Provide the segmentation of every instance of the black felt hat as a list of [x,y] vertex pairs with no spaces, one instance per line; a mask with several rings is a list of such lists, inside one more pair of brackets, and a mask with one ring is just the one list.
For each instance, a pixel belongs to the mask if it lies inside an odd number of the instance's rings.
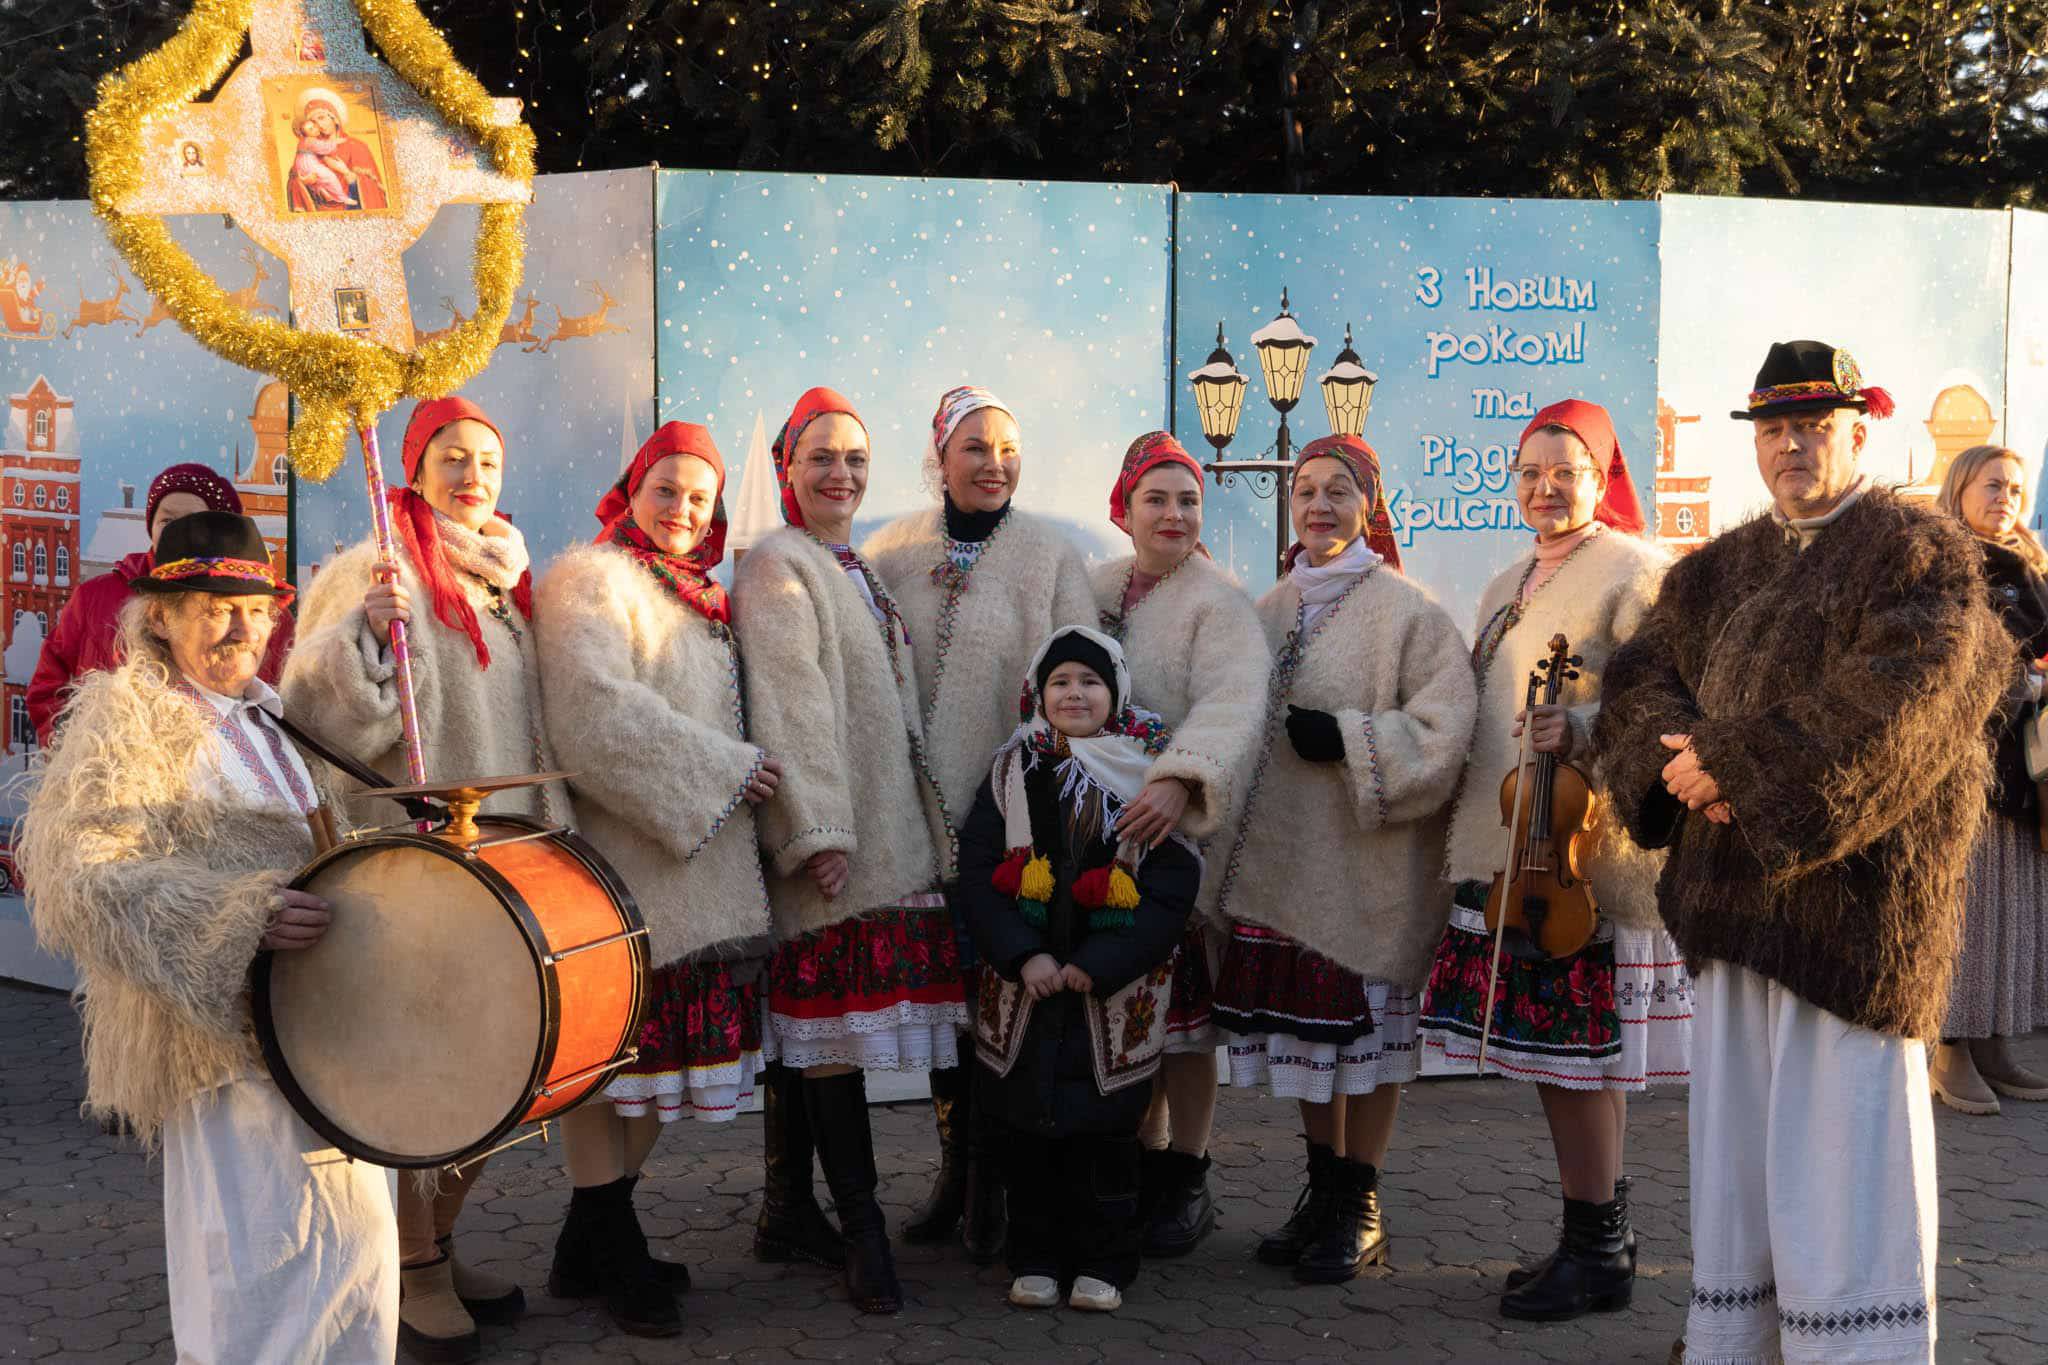
[[1746,420],[1847,407],[1880,418],[1891,416],[1895,403],[1885,389],[1865,386],[1858,365],[1846,350],[1813,339],[1773,343],[1758,373],[1745,410],[1731,411],[1732,418]]
[[271,564],[269,549],[254,519],[229,512],[205,511],[179,518],[164,527],[155,550],[151,572],[131,580],[130,586],[138,592],[164,594],[195,591],[231,596],[265,595],[290,600],[295,590],[277,578]]

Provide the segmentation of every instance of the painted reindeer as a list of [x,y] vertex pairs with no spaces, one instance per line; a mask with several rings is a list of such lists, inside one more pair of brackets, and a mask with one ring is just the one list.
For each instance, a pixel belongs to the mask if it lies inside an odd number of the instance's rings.
[[76,314],[65,327],[63,335],[67,340],[76,330],[99,325],[109,325],[117,321],[135,322],[139,320],[122,306],[122,300],[129,289],[128,281],[118,268],[110,264],[108,268],[116,281],[117,290],[110,298],[91,299],[84,296],[81,287],[79,307]]
[[451,319],[449,323],[444,327],[430,331],[421,331],[415,325],[414,349],[427,343],[450,335],[469,319],[460,312],[454,300],[444,295],[442,302]]
[[615,333],[626,333],[630,330],[622,325],[609,323],[607,317],[609,310],[619,304],[600,283],[593,282],[584,285],[599,295],[602,304],[593,312],[579,315],[565,315],[556,305],[557,320],[551,335],[525,345],[522,350],[546,353],[554,343],[571,339],[586,338]]
[[498,344],[520,344],[538,342],[532,326],[539,301],[536,296],[529,293],[524,300],[523,312],[516,322],[508,321],[502,326]]
[[259,293],[262,284],[271,277],[258,254],[244,247],[241,254],[244,260],[251,266],[254,273],[250,283],[243,288],[226,295],[229,305],[250,313],[267,313],[276,316],[279,310],[274,306],[262,300]]

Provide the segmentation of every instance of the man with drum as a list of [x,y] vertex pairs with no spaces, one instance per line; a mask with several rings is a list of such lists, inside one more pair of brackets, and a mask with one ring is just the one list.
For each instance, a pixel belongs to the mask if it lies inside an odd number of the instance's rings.
[[238,514],[206,510],[167,527],[152,566],[120,613],[121,667],[82,678],[65,712],[65,726],[22,823],[17,845],[33,922],[44,946],[72,957],[80,969],[88,1111],[121,1120],[164,1157],[166,1254],[173,1329],[180,1360],[235,1362],[267,1360],[390,1361],[396,1348],[399,1283],[391,1175],[343,1158],[296,1116],[264,1072],[252,1030],[246,974],[258,951],[299,951],[320,940],[330,921],[327,903],[283,884],[314,852],[307,817],[320,799],[307,768],[279,728],[280,698],[257,673],[291,588],[276,579],[256,523]]

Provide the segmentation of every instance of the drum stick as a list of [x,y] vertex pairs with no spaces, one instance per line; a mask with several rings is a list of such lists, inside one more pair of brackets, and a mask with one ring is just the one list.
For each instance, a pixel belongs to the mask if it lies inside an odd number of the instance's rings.
[[316,854],[323,854],[336,847],[339,842],[332,809],[323,802],[308,813],[307,818]]

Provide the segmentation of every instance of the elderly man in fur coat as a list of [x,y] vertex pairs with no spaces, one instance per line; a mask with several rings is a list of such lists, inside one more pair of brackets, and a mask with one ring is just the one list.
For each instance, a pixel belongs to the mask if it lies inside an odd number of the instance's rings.
[[88,1113],[121,1119],[164,1159],[166,1260],[173,1331],[180,1362],[390,1361],[396,1348],[399,1280],[390,1173],[345,1159],[295,1115],[264,1072],[252,1030],[246,975],[258,951],[300,951],[321,939],[330,918],[325,902],[283,884],[313,853],[307,818],[319,798],[311,775],[278,726],[281,703],[257,672],[290,588],[276,581],[256,523],[233,513],[203,511],[166,529],[153,567],[121,612],[122,667],[84,677],[64,713],[65,725],[23,821],[19,845],[32,919],[42,943],[75,959],[80,971]]
[[1960,523],[1904,502],[1857,470],[1869,418],[1889,415],[1890,396],[1863,383],[1848,353],[1816,341],[1773,345],[1744,412],[1775,510],[1724,534],[1672,569],[1642,627],[1608,662],[1596,734],[1618,810],[1638,844],[1671,850],[1658,887],[1661,914],[1697,977],[1690,1136],[1694,1284],[1683,1351],[1686,1362],[1931,1361],[1935,1334],[1936,1157],[1923,1041],[1937,1038],[1957,944],[1961,881],[1990,771],[1985,722],[2001,696],[2013,652],[1986,604],[1977,549]]

